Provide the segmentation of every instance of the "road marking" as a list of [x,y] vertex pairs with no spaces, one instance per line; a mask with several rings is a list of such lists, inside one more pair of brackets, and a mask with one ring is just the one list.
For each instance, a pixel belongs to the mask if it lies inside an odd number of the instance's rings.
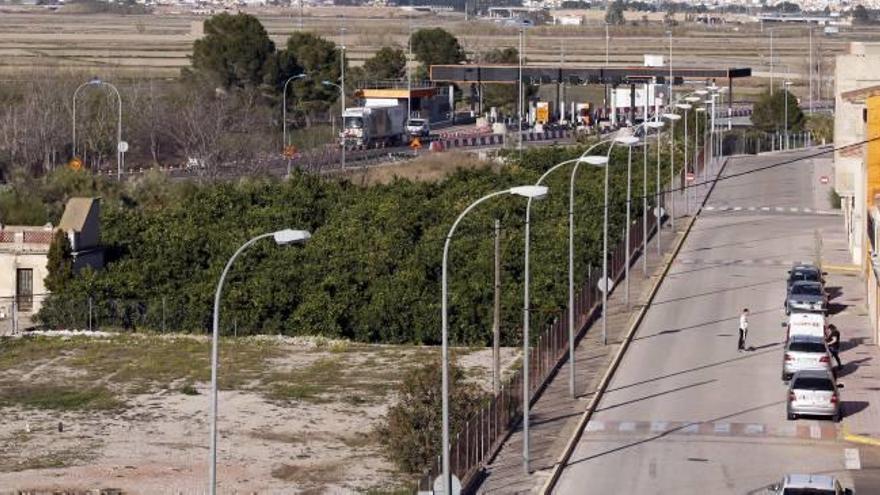
[[650,431],[653,433],[660,433],[666,431],[667,425],[668,427],[668,422],[662,421],[652,421],[651,424]]
[[681,428],[681,430],[680,431],[684,433],[698,433],[699,431],[699,423],[691,423]]
[[839,216],[843,213],[837,210],[830,210],[816,209],[809,207],[756,206],[752,205],[740,206],[742,205],[708,205],[703,208],[704,211],[729,212],[741,212],[745,211],[752,212],[758,211],[765,212],[774,212],[784,214],[800,214],[809,215],[832,216]]
[[733,211],[741,211],[742,209],[742,207],[741,206],[737,206],[733,208]]
[[624,432],[630,432],[635,431],[636,427],[636,426],[635,422],[628,421],[624,421],[624,422],[619,423],[619,431]]
[[814,424],[810,426],[810,434],[811,438],[816,439],[821,439],[822,432],[820,427],[819,426]]
[[763,207],[760,207],[761,211],[770,211],[770,207],[766,207],[767,206]]
[[603,431],[605,426],[603,422],[599,420],[593,420],[588,423],[586,427],[586,431],[590,432],[597,431]]
[[714,432],[717,434],[729,434],[731,431],[731,427],[730,423],[715,423],[714,428]]
[[852,448],[844,449],[845,468],[848,470],[861,470],[860,454],[858,449]]
[[744,433],[748,435],[759,435],[764,433],[764,425],[760,424],[747,424],[744,429]]

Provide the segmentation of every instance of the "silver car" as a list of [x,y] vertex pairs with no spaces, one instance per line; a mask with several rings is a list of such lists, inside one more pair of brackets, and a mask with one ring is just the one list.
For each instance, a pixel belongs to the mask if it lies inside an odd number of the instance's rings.
[[840,401],[838,389],[843,387],[837,384],[834,377],[830,371],[810,370],[796,372],[789,383],[787,407],[787,418],[792,421],[802,415],[828,416],[834,421],[839,421],[841,416]]
[[804,370],[811,370],[828,371],[831,369],[830,364],[830,355],[823,337],[811,335],[795,334],[790,337],[786,343],[783,356],[782,378],[785,382],[796,372]]
[[825,312],[827,308],[827,297],[821,283],[812,281],[801,281],[793,283],[785,302],[785,311],[787,315],[793,312],[808,312],[812,311],[821,312]]
[[791,474],[784,477],[781,484],[775,485],[772,489],[772,493],[776,495],[853,495],[854,493],[850,488],[843,488],[838,480],[832,476],[826,475],[802,474]]

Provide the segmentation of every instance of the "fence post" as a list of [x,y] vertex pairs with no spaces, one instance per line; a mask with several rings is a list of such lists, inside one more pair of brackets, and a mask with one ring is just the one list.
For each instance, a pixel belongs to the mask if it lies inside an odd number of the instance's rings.
[[89,296],[88,299],[88,329],[91,333],[92,329],[92,313],[93,301],[91,296]]
[[12,303],[12,331],[13,335],[18,334],[17,313],[17,294],[13,296]]
[[166,300],[165,296],[162,296],[162,313],[161,318],[162,332],[165,333],[166,331]]

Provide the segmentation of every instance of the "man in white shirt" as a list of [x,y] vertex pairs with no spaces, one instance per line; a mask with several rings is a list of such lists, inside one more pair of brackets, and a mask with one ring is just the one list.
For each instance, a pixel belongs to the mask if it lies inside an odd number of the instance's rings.
[[738,347],[738,351],[742,351],[745,350],[745,344],[748,331],[748,316],[749,312],[748,308],[744,308],[741,314],[739,321],[739,332]]

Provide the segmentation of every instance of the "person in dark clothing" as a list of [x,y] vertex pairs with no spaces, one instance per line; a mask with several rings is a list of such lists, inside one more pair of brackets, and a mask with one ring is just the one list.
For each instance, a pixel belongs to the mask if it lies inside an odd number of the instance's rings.
[[740,316],[739,325],[738,351],[742,351],[745,350],[745,346],[748,330],[748,316],[749,312],[748,308],[744,308]]
[[837,329],[835,325],[831,324],[829,328],[828,336],[826,338],[826,342],[830,353],[837,363],[837,367],[841,369],[842,365],[839,357],[840,345],[840,333]]

